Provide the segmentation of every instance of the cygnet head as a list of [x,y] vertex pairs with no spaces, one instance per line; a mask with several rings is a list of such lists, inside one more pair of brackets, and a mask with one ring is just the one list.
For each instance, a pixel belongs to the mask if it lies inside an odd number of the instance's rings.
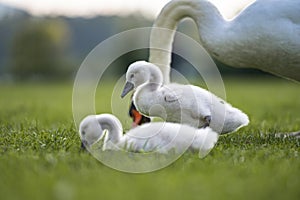
[[126,83],[124,87],[123,91],[121,95],[122,98],[131,91],[141,85],[145,83],[155,83],[160,84],[163,82],[163,78],[162,73],[159,68],[155,65],[151,63],[144,61],[139,61],[132,63],[128,68],[128,69],[126,73]]
[[84,118],[80,124],[79,129],[80,136],[82,143],[82,147],[84,148],[89,147],[97,142],[102,138],[104,134],[104,130],[106,130],[109,132],[109,136],[106,138],[113,141],[118,141],[120,138],[122,134],[122,126],[120,122],[114,115],[108,114],[101,114],[99,115],[90,115]]
[[82,144],[82,148],[88,147],[97,142],[103,135],[103,130],[97,119],[97,115],[89,115],[82,120],[79,127],[79,132]]

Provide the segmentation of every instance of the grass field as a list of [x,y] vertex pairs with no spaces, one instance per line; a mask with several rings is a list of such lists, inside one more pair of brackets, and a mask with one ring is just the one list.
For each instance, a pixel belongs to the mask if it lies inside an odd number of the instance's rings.
[[[127,174],[109,168],[99,162],[88,153],[80,151],[80,143],[78,134],[72,118],[72,84],[0,84],[1,99],[0,103],[0,199],[106,199],[150,199],[273,199],[300,199],[300,140],[293,138],[276,138],[274,133],[300,130],[300,85],[284,80],[261,80],[241,79],[225,81],[227,100],[247,113],[251,121],[250,125],[233,134],[220,137],[217,145],[207,157],[201,160],[191,153],[186,154],[170,166],[158,171],[146,174]],[[104,94],[97,94],[97,98],[101,98],[107,102],[106,106],[98,105],[97,112],[109,112],[111,85],[108,84]]]

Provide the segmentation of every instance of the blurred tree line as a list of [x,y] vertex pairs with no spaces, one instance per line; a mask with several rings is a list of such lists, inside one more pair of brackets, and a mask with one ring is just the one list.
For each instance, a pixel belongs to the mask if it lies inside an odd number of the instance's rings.
[[[122,18],[113,16],[111,17],[98,16],[93,18],[83,18],[79,17],[75,18],[61,17],[32,17],[28,13],[22,12],[21,14],[2,18],[0,18],[0,79],[9,77],[12,80],[69,80],[73,78],[83,60],[94,47],[104,40],[117,33],[133,28],[151,26],[153,22],[139,16],[130,16]],[[145,51],[132,52],[122,56],[115,61],[112,65],[123,65],[123,68],[117,67],[110,67],[110,73],[113,76],[118,76],[124,73],[128,64],[136,60],[143,59],[147,59],[149,52]],[[137,42],[136,38],[132,38],[127,45]]]
[[[83,60],[94,47],[104,40],[117,33],[134,28],[144,27],[148,27],[152,26],[153,20],[149,20],[139,16],[118,17],[114,16],[110,17],[100,16],[90,18],[46,17],[34,17],[23,11],[24,12],[11,16],[0,18],[0,80],[4,77],[8,77],[12,80],[69,80],[73,78]],[[118,77],[126,72],[126,67],[131,63],[137,60],[148,60],[148,49],[130,52],[121,56],[111,64],[115,67],[110,67],[108,72],[111,76]],[[172,65],[176,69],[186,75],[192,75],[196,72],[187,68],[188,63],[178,56],[174,55]],[[185,23],[181,23],[178,30],[198,40],[198,33],[196,27],[191,21]],[[260,73],[254,70],[242,71],[226,67],[220,63],[217,63],[220,68],[222,75],[231,74]],[[131,37],[125,45],[131,45],[139,41],[137,38]],[[140,36],[144,38],[150,36]]]
[[69,30],[64,22],[60,20],[51,20],[47,19],[37,20],[25,22],[22,26],[20,31],[16,33],[12,43],[11,55],[12,57],[10,71],[15,77],[21,80],[32,79],[62,79],[70,74],[72,70],[68,61],[67,50]]

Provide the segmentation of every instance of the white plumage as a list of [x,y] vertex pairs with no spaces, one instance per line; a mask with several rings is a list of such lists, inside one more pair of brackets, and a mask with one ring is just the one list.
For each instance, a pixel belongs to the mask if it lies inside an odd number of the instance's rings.
[[124,135],[122,126],[119,120],[114,116],[110,114],[102,114],[98,115],[91,115],[84,118],[80,124],[79,130],[81,139],[83,143],[86,147],[89,147],[104,137],[105,129],[107,132],[104,139],[103,150],[124,150],[138,152],[140,151],[145,152],[149,152],[156,151],[160,153],[166,153],[170,150],[175,150],[176,153],[184,152],[188,148],[192,150],[199,151],[199,155],[205,156],[214,146],[218,138],[218,134],[208,127],[204,129],[198,129],[185,125],[170,123],[163,123],[161,122],[145,124],[132,129]]
[[162,85],[163,79],[162,74],[158,67],[153,64],[143,61],[139,61],[130,65],[126,74],[126,83],[123,92],[121,96],[123,97],[130,91],[136,88],[133,98],[134,103],[138,111],[147,116],[154,117],[160,117],[164,119],[168,122],[171,122],[187,124],[199,128],[209,126],[215,131],[221,133],[226,133],[235,131],[241,127],[247,125],[249,122],[248,116],[242,112],[206,90],[196,86],[191,85],[169,84]]
[[[224,20],[216,7],[210,2],[206,0],[173,0],[164,7],[154,24],[150,39],[150,53],[149,62],[153,63],[159,66],[163,73],[165,83],[169,82],[170,67],[172,47],[175,32],[177,25],[183,18],[190,17],[196,22],[199,31],[200,41],[206,50],[216,59],[230,66],[241,68],[255,68],[283,77],[295,80],[300,82],[300,1],[296,0],[257,0],[246,8],[236,17],[230,21]],[[167,29],[174,31],[165,31]]]

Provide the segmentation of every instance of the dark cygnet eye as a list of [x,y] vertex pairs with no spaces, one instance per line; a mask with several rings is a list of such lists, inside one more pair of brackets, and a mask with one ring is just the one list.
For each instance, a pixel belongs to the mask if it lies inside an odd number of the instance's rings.
[[84,131],[82,131],[81,134],[84,135],[87,133]]
[[132,74],[131,73],[130,78],[133,78],[134,76],[134,74]]

